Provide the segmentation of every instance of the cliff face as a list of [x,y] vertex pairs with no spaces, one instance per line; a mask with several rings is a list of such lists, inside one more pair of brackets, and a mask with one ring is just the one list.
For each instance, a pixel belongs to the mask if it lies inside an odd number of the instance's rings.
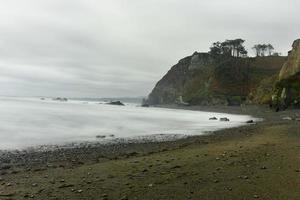
[[[184,95],[190,90],[204,90],[209,81],[209,76],[215,64],[215,59],[210,55],[206,53],[199,53],[195,52],[192,56],[189,56],[180,60],[178,64],[174,65],[164,77],[158,82],[148,98],[149,104],[170,104],[175,102],[177,98]],[[201,79],[197,78],[201,76]]]
[[288,58],[286,62],[283,66],[280,72],[279,79],[280,81],[285,79],[289,79],[289,78],[294,76],[300,73],[300,39],[296,40],[295,40],[292,46],[293,48],[289,53]]
[[245,101],[253,89],[264,79],[278,73],[286,59],[285,57],[269,57],[251,58],[215,57],[207,53],[199,53],[195,52],[194,54],[182,59],[170,69],[168,73],[158,82],[148,98],[148,103],[152,105],[159,104],[170,104],[175,103],[178,99],[182,99],[185,102],[196,105],[215,105],[219,104],[228,105],[234,105],[239,104]]
[[276,89],[274,97],[276,102],[275,103],[275,104],[279,104],[284,106],[295,105],[299,106],[300,104],[300,39],[296,40],[295,40],[292,46],[292,50],[289,53],[287,61],[284,64],[280,72],[279,76],[279,80],[277,84],[276,85]]

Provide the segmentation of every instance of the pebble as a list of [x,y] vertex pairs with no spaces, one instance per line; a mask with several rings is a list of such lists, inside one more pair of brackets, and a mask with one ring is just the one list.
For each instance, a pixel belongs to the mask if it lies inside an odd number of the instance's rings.
[[101,195],[103,198],[107,198],[109,196],[105,193]]
[[125,196],[121,197],[121,200],[128,200],[128,196],[127,195],[123,195]]

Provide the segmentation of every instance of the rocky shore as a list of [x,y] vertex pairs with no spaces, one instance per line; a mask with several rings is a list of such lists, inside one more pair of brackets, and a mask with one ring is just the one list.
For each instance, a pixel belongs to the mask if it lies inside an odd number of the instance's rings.
[[299,110],[288,110],[276,113],[267,108],[255,106],[235,107],[220,106],[216,107],[181,107],[170,105],[169,108],[199,110],[252,115],[256,117],[264,118],[264,121],[246,126],[218,131],[209,135],[189,137],[174,141],[158,142],[145,141],[140,143],[134,142],[99,145],[87,144],[71,148],[60,148],[7,152],[1,152],[0,159],[0,199],[139,199],[296,199],[300,198],[300,147],[300,121],[295,120],[300,116]]

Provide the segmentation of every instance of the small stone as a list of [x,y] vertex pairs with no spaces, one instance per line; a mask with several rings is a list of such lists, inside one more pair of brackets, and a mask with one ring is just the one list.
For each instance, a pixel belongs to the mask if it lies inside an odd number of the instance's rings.
[[105,193],[101,195],[103,198],[107,198],[109,196]]
[[39,185],[37,183],[33,183],[32,186],[33,187],[37,187]]
[[292,118],[290,117],[284,117],[281,119],[286,120],[292,120]]
[[143,173],[149,171],[147,169],[143,169],[142,171]]
[[257,199],[258,198],[260,197],[257,195],[253,195],[253,197]]
[[128,196],[124,195],[125,196],[121,197],[121,200],[128,200]]
[[76,193],[82,193],[84,191],[80,189],[76,191],[78,192]]

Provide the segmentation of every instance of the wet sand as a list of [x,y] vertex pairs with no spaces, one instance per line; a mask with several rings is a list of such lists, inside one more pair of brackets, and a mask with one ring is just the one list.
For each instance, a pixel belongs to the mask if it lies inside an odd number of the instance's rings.
[[87,145],[76,148],[58,149],[51,151],[3,152],[0,158],[0,199],[139,199],[292,199],[300,199],[300,121],[292,120],[283,120],[284,117],[300,118],[300,110],[289,110],[277,113],[272,111],[267,108],[254,106],[238,107],[187,107],[167,106],[171,108],[187,109],[230,113],[235,114],[249,114],[255,117],[262,117],[264,121],[246,126],[218,131],[209,135],[191,137],[175,141],[165,142],[120,143],[112,145],[100,146]]

